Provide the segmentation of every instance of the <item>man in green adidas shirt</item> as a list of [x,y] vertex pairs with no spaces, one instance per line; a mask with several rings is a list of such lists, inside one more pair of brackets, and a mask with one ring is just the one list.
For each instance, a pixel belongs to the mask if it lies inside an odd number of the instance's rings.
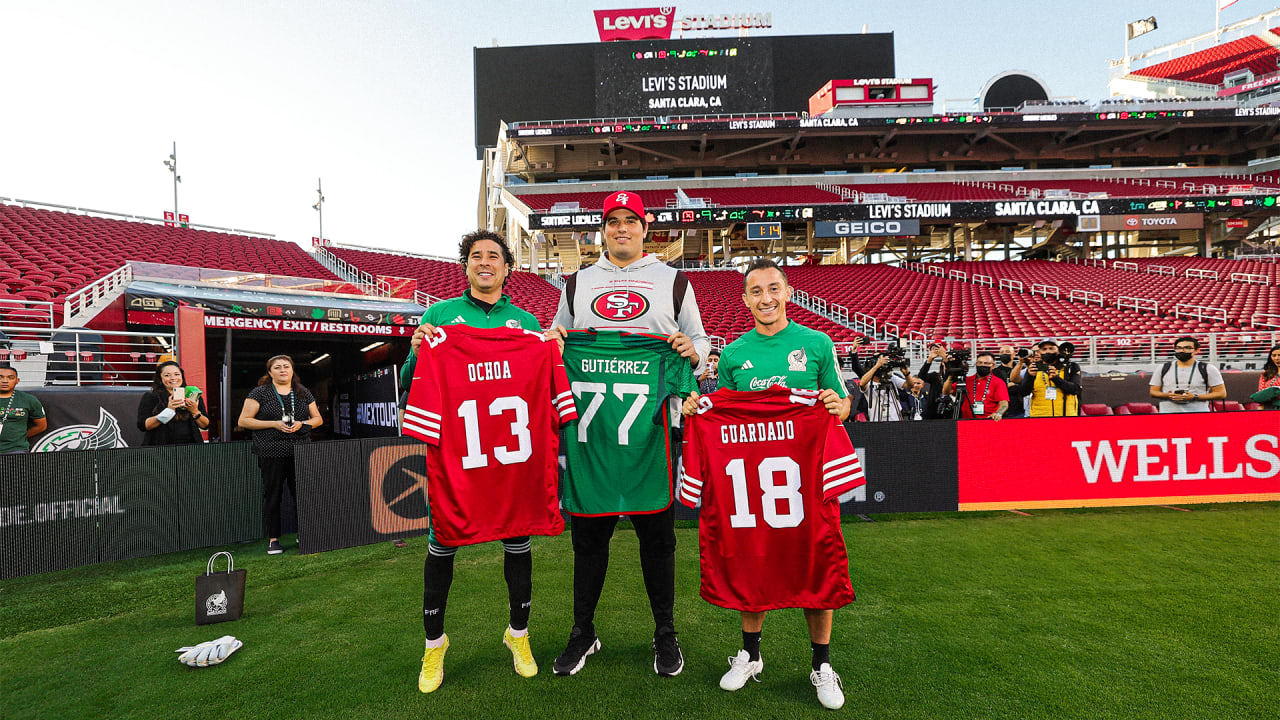
[[[401,388],[407,392],[412,382],[419,347],[423,339],[441,325],[465,325],[481,328],[504,327],[540,331],[537,321],[532,314],[515,306],[502,290],[514,263],[514,258],[502,235],[482,230],[464,236],[459,247],[459,258],[470,286],[461,296],[433,304],[426,311],[411,341],[412,350],[401,371]],[[454,558],[457,548],[441,545],[431,533],[424,569],[423,618],[426,641],[419,681],[420,692],[431,693],[439,687],[443,679],[443,660],[450,643],[444,632],[444,615],[454,571]],[[530,537],[502,539],[504,551],[504,574],[508,588],[510,621],[502,640],[512,652],[516,672],[525,678],[536,675],[538,669],[530,649],[528,629],[532,590]]]
[[33,395],[16,389],[19,382],[17,370],[6,363],[0,365],[0,454],[10,454],[27,453],[30,447],[30,438],[43,434],[47,427],[47,421],[42,403]]
[[[848,418],[851,404],[839,372],[840,365],[832,340],[824,333],[805,327],[786,318],[786,304],[793,294],[784,272],[772,260],[760,259],[750,265],[744,277],[744,302],[754,318],[754,328],[726,347],[719,362],[719,387],[740,391],[762,390],[774,385],[797,389],[820,390],[819,399],[831,414],[843,421]],[[804,613],[810,634],[812,653],[812,672],[810,678],[824,707],[837,710],[844,702],[839,677],[830,666],[829,650],[833,610],[805,609]],[[765,612],[741,612],[743,650],[729,659],[730,669],[721,679],[720,686],[730,692],[740,689],[764,669],[760,654],[760,641]],[[682,412],[687,418],[696,414],[698,393],[693,393],[683,405]]]

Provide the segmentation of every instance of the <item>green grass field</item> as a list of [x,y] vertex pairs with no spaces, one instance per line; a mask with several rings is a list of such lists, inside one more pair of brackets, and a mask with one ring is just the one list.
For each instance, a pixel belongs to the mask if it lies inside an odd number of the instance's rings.
[[[570,630],[572,557],[568,536],[535,539],[532,644],[542,672],[532,680],[516,677],[500,637],[507,618],[500,545],[462,549],[448,612],[449,651],[443,688],[426,697],[415,689],[422,646],[420,603],[425,537],[400,550],[386,544],[310,556],[266,557],[262,543],[230,548],[248,571],[246,614],[240,621],[198,628],[193,625],[193,583],[210,552],[179,553],[0,582],[0,716],[7,718],[180,718],[670,717],[783,718],[824,715],[808,682],[808,641],[800,611],[772,612],[764,631],[762,681],[729,695],[716,684],[740,642],[736,613],[710,606],[698,597],[697,529],[679,529],[676,622],[686,657],[686,670],[676,678],[657,678],[652,671],[651,620],[641,582],[635,535],[620,527],[597,624],[604,647],[575,678],[557,678],[549,671]],[[1156,508],[892,517],[844,525],[858,601],[836,613],[831,660],[843,677],[848,718],[1275,718],[1280,715],[1280,504],[1190,506],[1192,513]],[[220,666],[193,670],[178,663],[172,649],[223,635],[237,635],[246,646]]]

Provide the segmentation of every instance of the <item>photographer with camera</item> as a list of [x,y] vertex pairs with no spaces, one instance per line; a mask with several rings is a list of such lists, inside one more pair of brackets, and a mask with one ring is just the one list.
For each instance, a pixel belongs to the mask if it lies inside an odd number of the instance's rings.
[[989,418],[997,422],[1004,417],[1009,405],[1007,386],[1004,381],[994,374],[995,364],[995,357],[987,351],[978,354],[974,362],[975,374],[962,379],[949,373],[942,389],[944,395],[950,394],[954,386],[958,383],[963,386],[963,392],[959,400],[960,419]]
[[1033,363],[1030,357],[1024,360],[1025,371],[1021,372],[1020,392],[1030,400],[1028,417],[1051,417],[1074,416],[1079,415],[1079,397],[1082,388],[1081,371],[1077,364],[1065,362],[1060,356],[1057,341],[1047,339],[1038,344],[1038,360]]
[[905,372],[908,366],[904,351],[898,344],[893,344],[883,353],[878,354],[872,366],[865,372],[860,381],[860,386],[868,400],[868,421],[896,421],[904,419],[899,393],[906,385]]
[[[924,409],[923,416],[927,419],[936,419],[939,403],[944,401],[941,390],[945,376],[947,353],[945,345],[940,342],[934,342],[929,347],[929,353],[916,376],[925,384],[922,393],[924,400]],[[950,405],[944,402],[945,407],[949,410]]]

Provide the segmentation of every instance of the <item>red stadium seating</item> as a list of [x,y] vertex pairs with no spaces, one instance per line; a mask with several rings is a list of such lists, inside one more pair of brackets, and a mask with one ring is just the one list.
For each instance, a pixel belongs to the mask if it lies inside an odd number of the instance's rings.
[[[743,275],[736,271],[727,270],[723,271],[694,271],[687,274],[694,289],[706,332],[710,335],[717,335],[730,342],[754,327],[754,321],[742,300],[743,288]],[[806,326],[826,333],[836,342],[850,342],[858,333],[792,303],[787,306],[787,317]]]
[[1192,320],[1173,318],[1159,318],[1113,307],[1099,307],[985,287],[886,265],[818,265],[787,268],[792,285],[854,312],[864,312],[880,322],[896,325],[901,335],[915,330],[929,337],[1002,338],[1136,334],[1172,332],[1207,332],[1221,328]]
[[1223,84],[1223,75],[1248,67],[1255,75],[1266,75],[1277,71],[1277,59],[1280,53],[1273,45],[1260,37],[1252,35],[1131,72],[1135,75],[1215,85]]
[[[1150,323],[1157,333],[1162,325],[1179,325],[1172,316],[1176,305],[1187,304],[1224,310],[1230,326],[1248,326],[1254,313],[1280,313],[1280,288],[1196,278],[1178,277],[1040,260],[1022,261],[984,261],[939,263],[946,271],[958,270],[966,273],[971,281],[974,273],[998,279],[1020,280],[1028,291],[1033,283],[1059,287],[1062,298],[1067,298],[1071,289],[1100,293],[1105,306],[1114,307],[1119,297],[1137,297],[1157,301],[1164,318],[1151,318]],[[1232,328],[1216,324],[1198,331],[1226,331]]]
[[[459,296],[468,286],[465,275],[456,261],[426,258],[390,252],[380,252],[334,247],[329,249],[333,254],[357,268],[373,275],[387,275],[417,279],[419,291],[443,299]],[[534,273],[514,272],[509,276],[505,290],[515,304],[533,314],[544,327],[548,325],[554,315],[560,291]]]
[[0,204],[0,290],[29,300],[51,302],[60,306],[68,294],[111,272],[130,260],[323,279],[339,279],[296,244],[283,241],[88,216],[28,207]]
[[1115,414],[1120,415],[1144,415],[1159,414],[1158,407],[1150,403],[1140,402],[1132,402],[1117,406],[1115,410]]
[[1087,403],[1080,406],[1081,414],[1085,416],[1109,416],[1115,414],[1109,405],[1098,403]]
[[1213,401],[1211,404],[1213,411],[1218,412],[1223,412],[1242,411],[1246,408],[1238,401],[1227,400],[1225,401]]

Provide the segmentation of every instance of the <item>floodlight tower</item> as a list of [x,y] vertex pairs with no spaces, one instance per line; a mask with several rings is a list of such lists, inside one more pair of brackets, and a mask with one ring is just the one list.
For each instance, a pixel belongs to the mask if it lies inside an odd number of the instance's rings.
[[178,185],[181,181],[181,177],[178,174],[178,167],[176,153],[176,140],[173,144],[173,152],[164,163],[173,176],[174,200],[174,223],[177,224],[178,220]]

